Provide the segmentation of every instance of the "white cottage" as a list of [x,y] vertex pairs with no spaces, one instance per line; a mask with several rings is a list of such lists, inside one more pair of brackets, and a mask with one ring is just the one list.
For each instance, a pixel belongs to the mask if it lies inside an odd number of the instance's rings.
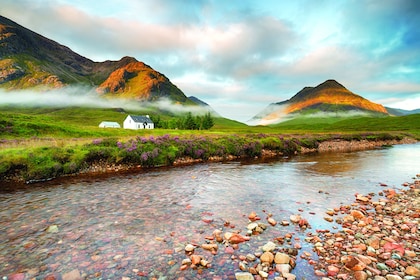
[[119,128],[121,127],[119,123],[115,122],[106,121],[102,121],[99,125],[99,127],[104,128]]
[[144,116],[140,116],[128,115],[124,121],[123,124],[123,128],[126,129],[154,129],[154,124],[152,120],[150,119],[149,115]]

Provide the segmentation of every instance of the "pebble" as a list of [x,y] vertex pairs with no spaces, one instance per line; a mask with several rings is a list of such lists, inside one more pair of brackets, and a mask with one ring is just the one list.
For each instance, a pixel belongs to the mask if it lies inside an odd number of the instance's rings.
[[188,252],[193,252],[195,248],[195,246],[191,244],[187,244],[185,247],[185,251]]
[[296,275],[295,275],[291,273],[286,272],[281,275],[288,280],[294,280],[296,279]]
[[289,264],[290,260],[290,259],[289,255],[279,252],[278,251],[275,255],[274,262],[277,264]]
[[239,272],[235,273],[235,276],[236,280],[254,280],[254,278],[252,274],[248,272]]
[[263,253],[260,258],[261,262],[265,263],[272,264],[274,260],[274,254],[269,251],[267,251]]
[[276,264],[275,269],[276,267],[276,271],[283,274],[284,273],[289,273],[291,270],[291,266],[288,264]]
[[299,215],[290,215],[289,219],[294,223],[298,223],[301,219],[301,216]]
[[82,278],[80,274],[79,270],[75,269],[76,270],[73,270],[69,272],[63,274],[62,276],[62,280],[82,280]]
[[263,251],[266,252],[270,251],[271,252],[275,250],[276,246],[276,244],[270,241],[266,243],[262,248]]
[[406,266],[405,272],[406,274],[416,277],[420,277],[420,269],[413,266],[408,266],[407,268]]
[[268,277],[268,273],[262,270],[261,270],[257,273],[263,278],[267,278]]

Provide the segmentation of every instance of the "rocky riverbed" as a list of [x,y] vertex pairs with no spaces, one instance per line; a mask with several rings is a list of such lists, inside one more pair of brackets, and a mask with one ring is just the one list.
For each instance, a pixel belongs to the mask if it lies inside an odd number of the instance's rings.
[[[240,280],[267,279],[282,279],[293,280],[297,277],[292,273],[299,253],[300,261],[305,260],[314,267],[315,276],[321,279],[392,280],[420,280],[420,180],[416,180],[412,183],[403,183],[403,189],[396,191],[383,184],[384,190],[377,194],[355,194],[355,201],[350,205],[342,205],[332,209],[326,209],[324,220],[335,222],[340,226],[334,226],[338,231],[318,229],[310,231],[310,221],[304,219],[298,214],[290,216],[290,220],[277,221],[268,214],[265,222],[260,222],[261,218],[253,211],[248,217],[249,221],[245,236],[237,232],[215,230],[212,236],[206,237],[206,242],[202,244],[188,244],[185,248],[186,258],[182,261],[181,270],[192,268],[197,269],[209,268],[212,264],[196,253],[196,249],[207,250],[216,255],[219,249],[226,253],[232,254],[231,259],[237,261],[237,268],[242,271],[235,273],[235,279]],[[256,235],[263,234],[265,229],[269,226],[288,226],[293,223],[307,231],[306,238],[302,242],[310,242],[313,246],[312,252],[301,250],[301,242],[291,234],[280,236],[255,249],[255,252],[246,255],[236,254],[239,244],[247,242]]]
[[354,279],[358,280],[373,279],[377,280],[420,279],[420,179],[410,184],[403,184],[407,189],[396,191],[383,184],[384,190],[377,195],[371,194],[364,195],[356,194],[354,203],[327,210],[325,219],[329,221],[335,221],[341,225],[341,229],[335,232],[327,230],[318,230],[312,234],[308,234],[306,241],[313,243],[314,249],[318,256],[318,260],[307,259],[314,266],[316,275],[327,279]]

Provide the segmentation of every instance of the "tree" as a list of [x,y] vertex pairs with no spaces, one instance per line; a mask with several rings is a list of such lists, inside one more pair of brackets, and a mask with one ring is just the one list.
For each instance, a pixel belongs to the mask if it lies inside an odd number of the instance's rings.
[[198,128],[197,124],[194,119],[191,113],[192,112],[188,112],[186,117],[184,123],[185,128],[183,129],[192,130],[196,129]]
[[201,124],[202,129],[208,130],[209,129],[214,126],[214,121],[212,117],[211,116],[210,112],[207,112],[203,117],[201,120],[202,126]]

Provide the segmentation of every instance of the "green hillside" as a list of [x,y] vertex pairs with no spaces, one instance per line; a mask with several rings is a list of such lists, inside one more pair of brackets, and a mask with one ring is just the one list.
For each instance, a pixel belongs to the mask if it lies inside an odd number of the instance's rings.
[[418,139],[420,139],[420,114],[409,115],[396,117],[397,116],[369,117],[346,117],[301,117],[270,126],[273,128],[284,131],[303,132],[303,131],[310,132],[321,132],[325,133],[330,132],[403,132],[410,133]]

